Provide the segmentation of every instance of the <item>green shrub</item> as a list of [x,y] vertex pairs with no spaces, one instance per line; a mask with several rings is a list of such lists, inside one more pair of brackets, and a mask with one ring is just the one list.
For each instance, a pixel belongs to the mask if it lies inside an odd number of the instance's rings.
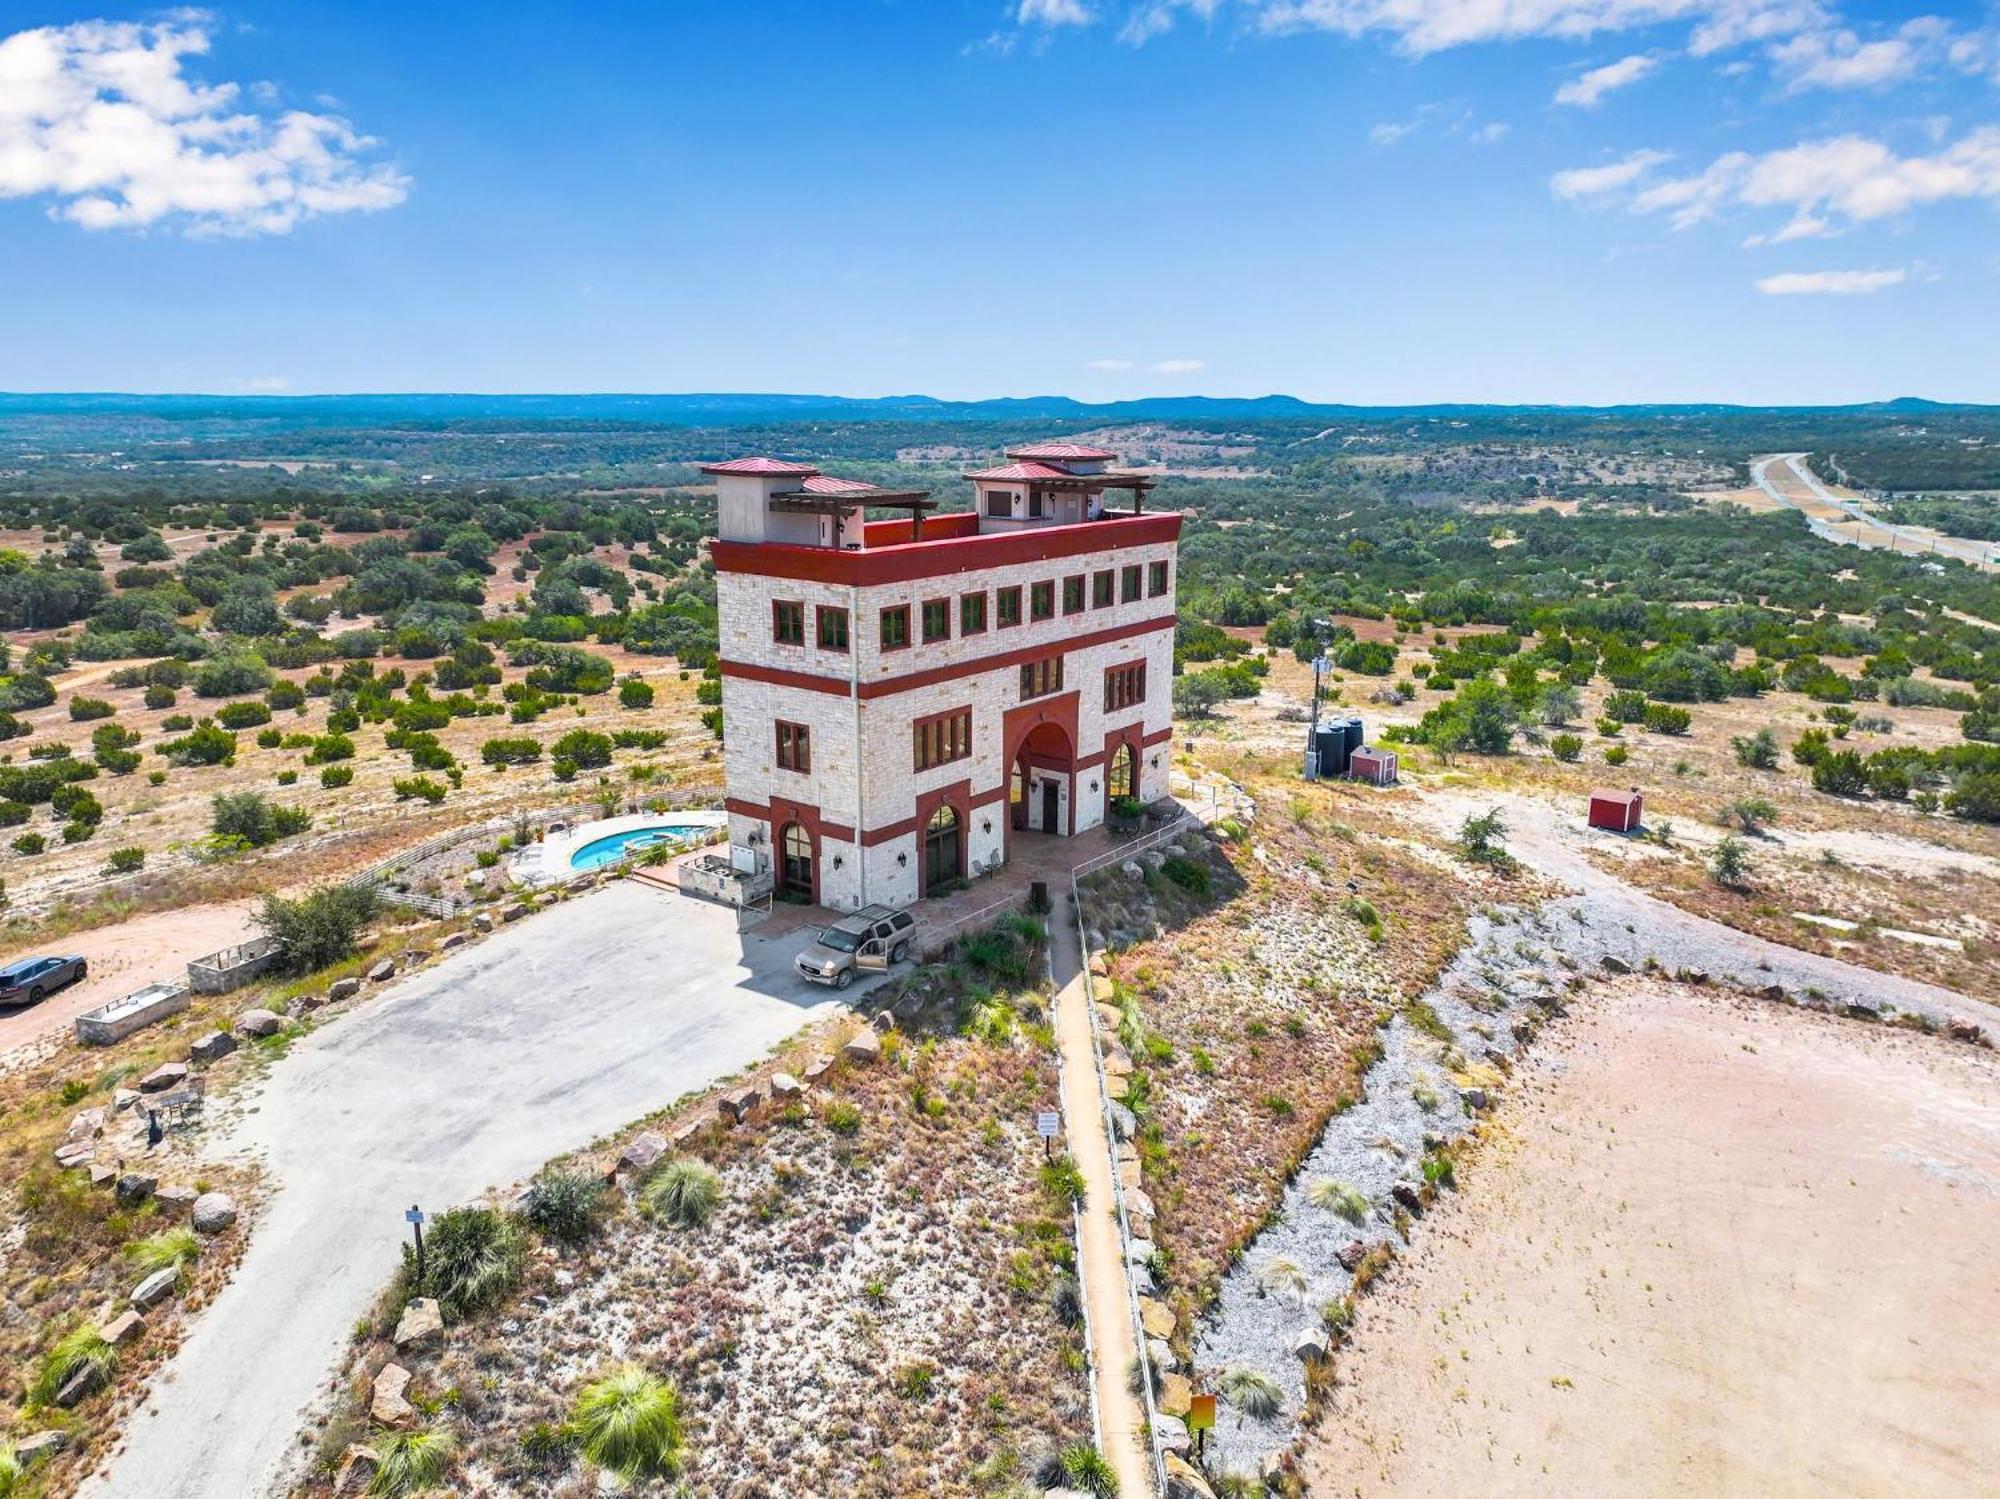
[[318,765],[352,758],[357,751],[353,740],[343,733],[332,732],[316,737],[305,761],[310,765]]
[[401,1499],[440,1487],[455,1450],[450,1432],[440,1428],[424,1428],[416,1430],[392,1433],[373,1440],[380,1460],[366,1492],[384,1499]]
[[335,789],[347,786],[354,780],[354,767],[349,764],[336,764],[327,766],[321,769],[319,779],[323,788]]
[[591,1172],[570,1168],[553,1168],[542,1173],[531,1184],[525,1196],[522,1215],[543,1238],[571,1246],[586,1242],[600,1231],[605,1205],[604,1181]]
[[1080,1206],[1086,1198],[1087,1187],[1080,1169],[1072,1157],[1066,1153],[1044,1163],[1039,1172],[1040,1185],[1049,1196],[1067,1206]]
[[165,685],[156,683],[146,687],[143,696],[143,704],[148,709],[158,710],[173,707],[177,699],[177,695],[174,689]]
[[1691,727],[1691,714],[1687,709],[1650,702],[1645,708],[1643,716],[1643,726],[1649,731],[1671,735],[1686,735]]
[[1220,1383],[1220,1391],[1230,1405],[1252,1419],[1265,1420],[1277,1415],[1282,1406],[1283,1397],[1281,1388],[1268,1377],[1254,1370],[1237,1368],[1227,1371]]
[[600,768],[611,765],[614,745],[608,736],[583,729],[575,729],[554,741],[550,751],[555,758],[571,762],[578,769]]
[[1738,888],[1746,882],[1750,863],[1746,846],[1732,834],[1720,840],[1713,849],[1709,863],[1710,875],[1716,884],[1730,888]]
[[1868,785],[1867,769],[1863,758],[1855,751],[1834,751],[1828,750],[1813,763],[1811,776],[1814,789],[1833,795],[1852,797],[1861,795]]
[[1172,856],[1165,859],[1161,866],[1161,874],[1176,885],[1199,896],[1207,895],[1210,888],[1210,875],[1206,868],[1193,860],[1179,856]]
[[657,1165],[642,1184],[639,1194],[640,1208],[650,1217],[686,1228],[701,1228],[709,1222],[721,1200],[721,1179],[711,1167],[693,1158],[677,1158]]
[[1357,1225],[1365,1221],[1369,1208],[1367,1197],[1351,1184],[1331,1179],[1324,1179],[1313,1183],[1308,1192],[1309,1200],[1315,1205],[1331,1211]]
[[[236,750],[236,736],[210,722],[205,721],[197,727],[191,727],[184,737],[157,745],[157,752],[176,765],[189,766],[233,763]],[[176,727],[176,720],[163,721],[162,727],[171,731]],[[187,726],[183,718],[181,726]]]
[[828,1105],[825,1112],[825,1122],[828,1127],[838,1133],[851,1136],[858,1132],[862,1116],[858,1106],[848,1100],[835,1100]]
[[200,1250],[198,1238],[191,1228],[182,1226],[161,1231],[126,1245],[123,1254],[132,1271],[143,1278],[166,1269],[183,1271],[198,1258]]
[[93,1368],[106,1380],[116,1362],[116,1351],[96,1324],[84,1323],[65,1334],[42,1356],[28,1390],[28,1404],[43,1408],[53,1403],[58,1393],[80,1372]]
[[109,718],[115,713],[115,706],[106,700],[74,695],[69,701],[68,712],[72,721],[81,722]]
[[261,847],[307,830],[312,824],[311,815],[302,809],[272,804],[259,792],[246,791],[234,793],[218,793],[212,800],[212,832],[219,837],[241,839],[249,847]]
[[12,840],[11,846],[16,852],[26,856],[40,855],[46,848],[47,844],[45,836],[39,833],[31,832],[22,835]]
[[1092,1445],[1077,1443],[1063,1449],[1060,1456],[1062,1480],[1067,1487],[1091,1495],[1095,1499],[1114,1499],[1118,1492],[1118,1484],[1115,1472],[1109,1463]]
[[417,799],[431,805],[439,804],[447,796],[447,787],[433,779],[423,776],[394,779],[392,788],[398,800]]
[[262,702],[245,700],[226,704],[214,713],[215,722],[225,729],[241,730],[271,723],[271,710]]
[[1606,749],[1604,757],[1606,763],[1613,766],[1621,766],[1627,763],[1629,759],[1629,751],[1622,745],[1614,745]]
[[143,868],[147,857],[145,849],[138,847],[122,847],[111,851],[106,860],[106,868],[110,873],[123,874],[135,872]]
[[1778,748],[1771,729],[1760,729],[1748,737],[1738,736],[1731,739],[1731,746],[1737,763],[1747,768],[1762,769],[1773,769],[1778,763]]
[[[488,1205],[451,1208],[432,1220],[426,1239],[425,1274],[412,1284],[420,1293],[435,1297],[443,1311],[456,1320],[497,1301],[517,1284],[526,1260],[526,1236],[518,1220]],[[406,1263],[413,1264],[414,1253],[405,1245]]]
[[281,747],[285,737],[282,731],[274,727],[268,727],[257,734],[255,741],[258,747],[272,749]]
[[1550,750],[1555,759],[1564,762],[1574,762],[1580,759],[1584,742],[1578,735],[1567,733],[1559,733],[1550,738]]
[[481,748],[481,759],[489,765],[502,766],[530,763],[540,758],[542,752],[540,742],[530,736],[492,738],[485,741]]
[[637,678],[627,678],[619,685],[619,699],[622,706],[628,709],[643,709],[652,707],[655,697],[655,689],[649,684]]
[[267,894],[254,917],[256,924],[267,934],[278,939],[284,948],[283,969],[294,974],[312,973],[352,956],[359,932],[377,909],[377,893],[369,886],[333,885],[320,887],[295,900]]
[[646,1477],[671,1477],[680,1468],[683,1436],[678,1410],[678,1394],[673,1384],[630,1362],[610,1374],[588,1384],[578,1393],[565,1429],[591,1462],[630,1483]]

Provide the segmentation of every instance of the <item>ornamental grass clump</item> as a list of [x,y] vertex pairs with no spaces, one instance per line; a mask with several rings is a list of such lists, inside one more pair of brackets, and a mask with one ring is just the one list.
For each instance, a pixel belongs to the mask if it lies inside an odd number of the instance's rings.
[[717,1173],[704,1163],[690,1158],[676,1158],[657,1167],[646,1179],[639,1193],[640,1208],[650,1217],[686,1228],[701,1228],[710,1221],[721,1200],[721,1182]]
[[1330,1179],[1323,1179],[1313,1183],[1308,1193],[1309,1199],[1314,1205],[1334,1212],[1351,1222],[1358,1225],[1365,1221],[1368,1210],[1368,1200],[1353,1184]]
[[566,1428],[588,1460],[630,1482],[643,1477],[670,1477],[680,1469],[683,1436],[678,1410],[678,1392],[671,1383],[631,1362],[587,1385],[578,1393]]
[[108,1378],[116,1360],[116,1350],[95,1324],[85,1323],[75,1328],[58,1340],[42,1358],[28,1392],[28,1404],[39,1407],[53,1404],[59,1392],[78,1375],[94,1368],[101,1382]]
[[374,1443],[379,1454],[379,1463],[367,1491],[370,1495],[398,1499],[439,1487],[454,1452],[454,1442],[449,1432],[440,1428],[430,1427],[386,1435]]
[[1279,1386],[1266,1375],[1253,1370],[1238,1368],[1226,1373],[1221,1382],[1221,1392],[1230,1405],[1252,1419],[1264,1420],[1277,1416],[1282,1406],[1283,1394]]
[[191,1229],[184,1226],[161,1231],[127,1245],[123,1251],[125,1259],[134,1271],[142,1276],[149,1276],[165,1269],[173,1269],[182,1273],[184,1280],[186,1267],[195,1261],[199,1254],[199,1241]]
[[[436,1298],[445,1314],[457,1319],[493,1303],[513,1288],[521,1276],[526,1254],[526,1235],[519,1221],[493,1207],[463,1207],[449,1210],[436,1217],[426,1238],[426,1267],[421,1281],[412,1280],[416,1291]],[[414,1256],[405,1248],[406,1263],[413,1264]]]
[[588,1241],[601,1230],[606,1195],[603,1180],[588,1172],[572,1168],[552,1168],[534,1179],[527,1192],[523,1208],[525,1219],[546,1240],[573,1247]]

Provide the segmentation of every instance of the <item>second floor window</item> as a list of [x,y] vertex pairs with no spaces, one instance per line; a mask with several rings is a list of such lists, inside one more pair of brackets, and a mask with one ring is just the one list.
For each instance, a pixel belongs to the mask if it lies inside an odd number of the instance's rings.
[[1104,712],[1114,712],[1144,702],[1146,694],[1146,666],[1144,661],[1124,666],[1109,668],[1105,672]]
[[1012,518],[1014,497],[1010,492],[989,492],[986,496],[985,513],[989,518]]
[[810,773],[809,726],[783,721],[776,721],[776,751],[778,768],[803,773]]
[[910,611],[907,604],[883,609],[880,613],[880,648],[885,651],[904,648],[910,644]]
[[987,597],[984,591],[962,595],[960,601],[960,632],[961,636],[982,633],[987,629]]
[[917,720],[913,725],[913,766],[919,772],[971,756],[972,751],[970,707]]
[[1132,602],[1138,600],[1141,596],[1142,568],[1137,564],[1127,566],[1122,569],[1121,602]]
[[1054,581],[1042,581],[1031,584],[1030,597],[1031,619],[1037,622],[1053,618],[1055,611]]
[[1024,664],[1020,667],[1020,695],[1023,700],[1047,695],[1061,691],[1063,683],[1063,658],[1059,654]]
[[849,624],[848,611],[843,607],[821,605],[817,609],[817,628],[818,644],[821,649],[845,652],[849,649]]
[[1063,611],[1065,615],[1082,612],[1085,607],[1085,590],[1086,580],[1082,574],[1064,578],[1062,587]]
[[1002,628],[1019,625],[1022,621],[1022,590],[1018,585],[997,590],[995,594],[995,611],[998,626]]
[[776,643],[792,645],[803,645],[805,638],[805,612],[803,603],[794,601],[773,601],[773,639]]
[[1157,597],[1165,594],[1169,587],[1169,564],[1165,560],[1148,563],[1148,597]]
[[1114,573],[1108,569],[1092,574],[1092,608],[1110,607],[1114,602]]
[[950,604],[948,599],[926,600],[922,606],[922,639],[926,644],[947,639],[950,634]]

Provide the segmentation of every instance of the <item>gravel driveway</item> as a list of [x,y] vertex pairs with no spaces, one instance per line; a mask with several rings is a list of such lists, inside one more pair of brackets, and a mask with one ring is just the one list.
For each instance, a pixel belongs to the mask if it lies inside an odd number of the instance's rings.
[[369,1005],[299,1042],[217,1147],[262,1158],[275,1189],[234,1280],[201,1317],[128,1430],[125,1448],[83,1492],[98,1499],[198,1499],[263,1494],[299,1452],[299,1416],[333,1376],[339,1349],[396,1264],[412,1201],[434,1212],[530,1174],[537,1166],[749,1063],[837,1003],[791,972],[792,957],[815,935],[810,927],[765,940],[738,935],[732,912],[624,882],[548,910],[426,970]]

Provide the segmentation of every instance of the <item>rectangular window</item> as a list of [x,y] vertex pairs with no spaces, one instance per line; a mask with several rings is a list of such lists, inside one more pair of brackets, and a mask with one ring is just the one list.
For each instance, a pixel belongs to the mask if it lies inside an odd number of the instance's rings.
[[913,723],[913,763],[915,771],[922,772],[944,764],[971,757],[971,709],[967,707],[917,720]]
[[1031,518],[1038,519],[1047,517],[1048,512],[1048,498],[1046,492],[1042,491],[1030,490],[1028,498],[1027,514]]
[[1013,494],[1004,492],[987,492],[985,512],[989,518],[1012,518],[1013,502]]
[[1020,666],[1021,698],[1025,700],[1061,691],[1063,683],[1063,656],[1055,655]]
[[1019,625],[1022,621],[1022,590],[1019,585],[995,590],[995,610],[998,627],[1003,628]]
[[950,601],[946,599],[925,600],[922,606],[922,638],[926,644],[948,639],[950,634]]
[[1086,580],[1083,574],[1064,578],[1062,587],[1063,613],[1067,615],[1082,612],[1085,607],[1085,590]]
[[1108,713],[1118,711],[1144,702],[1146,694],[1146,663],[1141,662],[1106,669],[1104,685],[1104,711]]
[[805,641],[805,610],[802,602],[792,601],[774,601],[772,606],[773,614],[773,640],[777,643],[791,645],[803,645]]
[[886,651],[904,648],[910,644],[910,610],[906,604],[882,609],[879,616],[880,644],[882,650]]
[[1094,573],[1092,579],[1092,608],[1102,608],[1111,606],[1114,602],[1114,573],[1108,569]]
[[984,591],[962,594],[960,601],[960,632],[961,636],[982,633],[987,629],[987,597]]
[[1122,569],[1122,577],[1121,602],[1131,602],[1138,600],[1141,596],[1142,571],[1140,565],[1128,565]]
[[803,773],[810,773],[809,729],[806,725],[777,720],[776,727],[777,768]]
[[1031,585],[1030,594],[1031,620],[1038,622],[1053,618],[1055,611],[1054,581],[1050,580],[1037,582]]
[[1169,586],[1169,564],[1163,560],[1153,562],[1148,565],[1148,597],[1159,597],[1167,593]]
[[816,609],[818,648],[845,653],[849,648],[849,620],[847,608],[821,605]]

